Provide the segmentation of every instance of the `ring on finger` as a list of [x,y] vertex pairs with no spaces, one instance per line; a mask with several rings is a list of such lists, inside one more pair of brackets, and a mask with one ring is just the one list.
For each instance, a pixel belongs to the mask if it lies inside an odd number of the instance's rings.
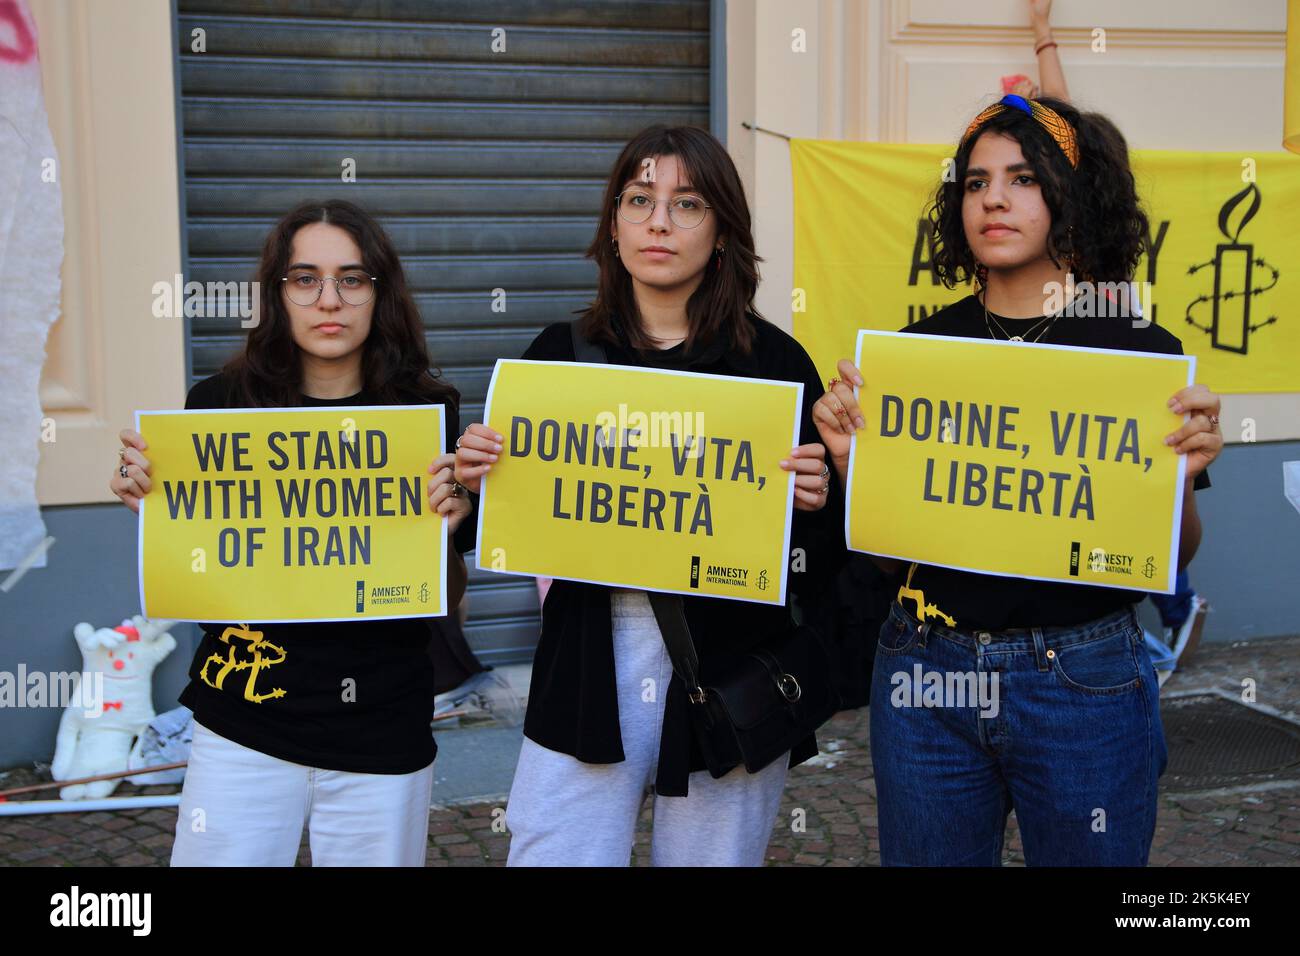
[[824,483],[818,493],[819,495],[824,496],[828,494],[829,488],[829,482]]
[[126,451],[125,447],[121,447],[118,452],[120,461],[124,461]]
[[128,478],[127,464],[121,464],[118,469],[119,475],[123,478]]

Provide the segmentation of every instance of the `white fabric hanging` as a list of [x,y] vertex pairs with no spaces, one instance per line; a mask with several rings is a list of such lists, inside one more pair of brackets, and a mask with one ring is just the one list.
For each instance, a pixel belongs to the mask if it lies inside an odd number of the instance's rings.
[[0,446],[6,449],[0,457],[0,570],[26,563],[37,568],[46,566],[43,544],[46,535],[35,493],[42,415],[38,391],[49,329],[59,314],[61,265],[63,254],[63,224],[59,168],[43,99],[35,21],[25,0],[0,6],[0,384]]

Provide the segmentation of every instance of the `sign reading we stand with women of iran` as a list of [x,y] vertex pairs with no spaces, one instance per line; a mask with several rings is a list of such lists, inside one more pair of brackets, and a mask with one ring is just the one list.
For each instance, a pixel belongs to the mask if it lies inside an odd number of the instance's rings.
[[136,428],[147,442],[153,487],[141,500],[138,549],[142,612],[148,617],[193,621],[309,622],[436,616],[446,615],[447,531],[444,519],[430,508],[427,497],[428,467],[444,448],[444,411],[441,405],[417,405],[136,412]]
[[489,386],[484,422],[505,438],[503,450],[482,484],[478,530],[478,567],[492,571],[569,579],[614,586],[778,604],[785,603],[795,476],[778,465],[798,443],[802,384],[685,372],[578,363],[499,360]]
[[846,536],[850,549],[898,559],[998,575],[1169,593],[1174,592],[1186,459],[1163,441],[1189,418],[1168,409],[1168,397],[1194,382],[1195,357],[860,330],[855,355],[864,383],[856,394],[867,428],[855,432],[849,459]]

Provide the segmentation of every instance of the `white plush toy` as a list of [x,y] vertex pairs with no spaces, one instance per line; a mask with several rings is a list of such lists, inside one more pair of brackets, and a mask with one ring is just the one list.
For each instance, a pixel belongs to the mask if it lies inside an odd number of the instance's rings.
[[[174,622],[136,617],[115,628],[94,629],[89,623],[78,623],[73,632],[83,656],[83,668],[80,678],[81,698],[65,708],[60,724],[51,772],[54,780],[61,781],[127,770],[133,741],[154,716],[151,676],[157,664],[176,648],[176,640],[166,631]],[[63,800],[94,799],[109,796],[121,780],[114,779],[64,787],[59,793]],[[96,700],[99,690],[102,686],[102,701]]]

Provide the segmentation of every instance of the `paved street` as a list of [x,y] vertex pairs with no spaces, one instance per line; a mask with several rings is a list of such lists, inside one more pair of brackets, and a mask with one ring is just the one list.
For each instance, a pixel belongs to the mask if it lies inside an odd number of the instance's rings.
[[[871,771],[866,710],[840,713],[819,733],[824,753],[791,773],[768,853],[769,864],[808,866],[878,865],[879,857],[874,784]],[[1151,861],[1153,866],[1245,865],[1300,865],[1300,780],[1265,786],[1229,787],[1207,792],[1163,793]],[[177,811],[168,808],[0,818],[0,865],[167,865]],[[1240,695],[1244,679],[1254,680],[1258,703],[1294,719],[1300,707],[1300,637],[1229,645],[1203,645],[1195,661],[1166,685],[1166,693],[1213,688]],[[431,810],[428,866],[503,866],[510,838],[502,829],[502,798]],[[633,864],[648,865],[650,813],[647,802],[633,854]],[[1024,863],[1013,819],[1004,858],[1011,865]],[[1,789],[41,778],[27,771],[14,771],[0,780]],[[120,786],[118,794],[174,792],[175,787],[140,788]],[[305,864],[311,858],[304,842],[299,861]]]

